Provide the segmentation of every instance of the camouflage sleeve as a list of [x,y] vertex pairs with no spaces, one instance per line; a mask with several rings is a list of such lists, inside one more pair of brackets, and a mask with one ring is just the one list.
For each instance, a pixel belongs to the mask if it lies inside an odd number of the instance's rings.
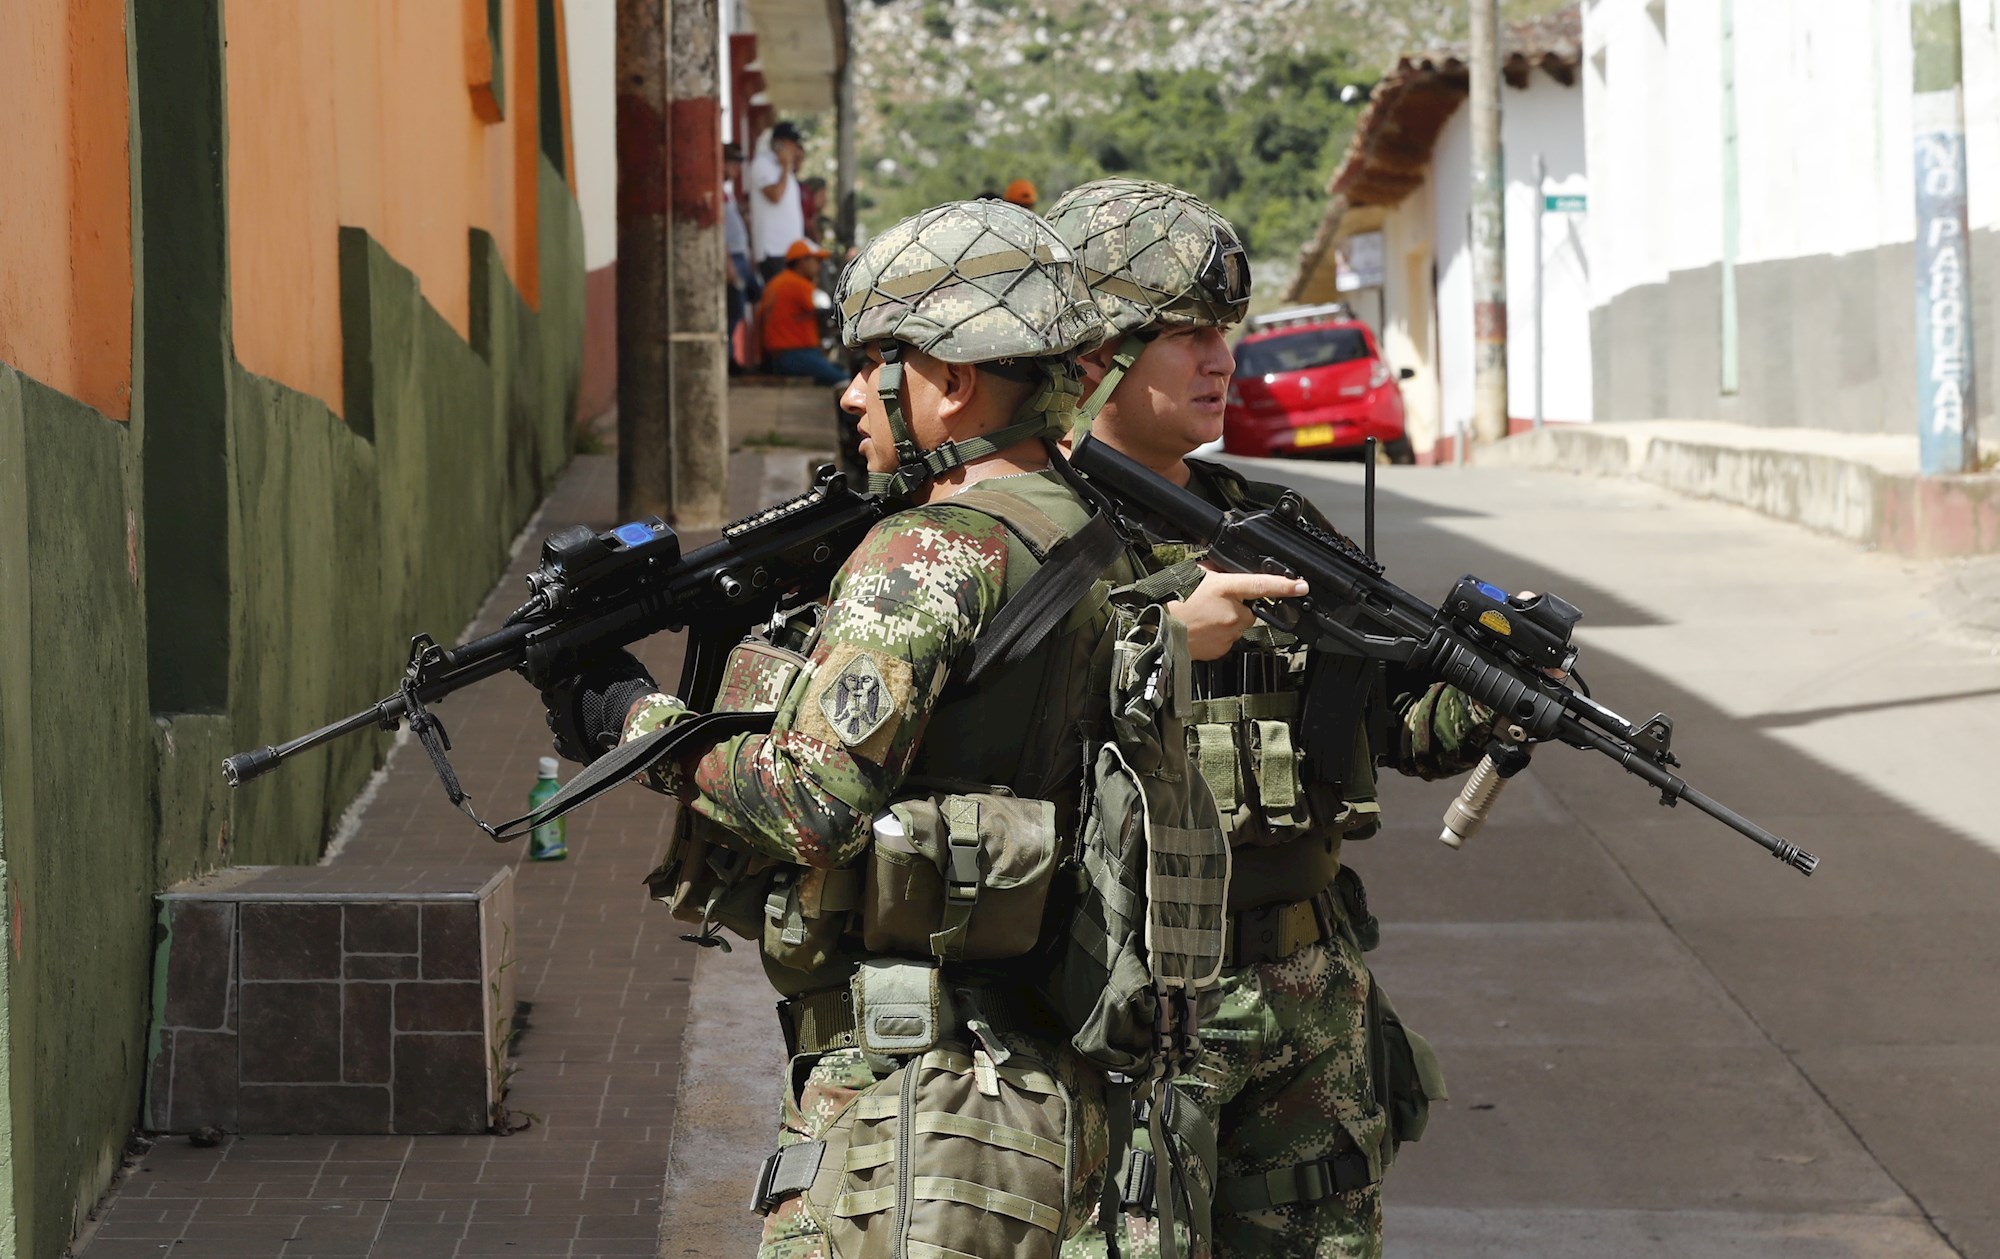
[[1397,693],[1393,707],[1397,717],[1394,756],[1390,762],[1398,772],[1430,780],[1454,776],[1472,768],[1483,755],[1495,715],[1492,709],[1444,683],[1434,683],[1421,690]]
[[836,578],[817,644],[779,708],[772,732],[726,740],[692,768],[693,808],[740,836],[752,850],[787,862],[816,866],[847,865],[865,849],[873,816],[889,803],[911,763],[932,707],[957,658],[1001,604],[1007,555],[1006,526],[981,513],[938,503],[900,513],[875,527]]
[[[656,692],[643,698],[629,714],[622,736],[622,742],[630,742],[688,715],[689,711],[678,698]],[[650,789],[668,795],[677,795],[683,785],[679,763],[665,760],[647,769],[637,780]]]

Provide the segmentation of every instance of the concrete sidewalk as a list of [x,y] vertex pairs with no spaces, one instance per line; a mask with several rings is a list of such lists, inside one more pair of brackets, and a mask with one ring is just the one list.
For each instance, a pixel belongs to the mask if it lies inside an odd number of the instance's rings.
[[[1495,1256],[2000,1256],[2000,834],[1989,803],[1992,751],[2000,741],[2000,654],[1946,614],[1932,592],[1966,571],[1961,564],[1901,560],[1635,482],[1476,467],[1382,472],[1379,547],[1393,580],[1431,600],[1467,571],[1513,589],[1555,590],[1585,610],[1580,668],[1601,701],[1635,719],[1668,711],[1687,779],[1825,859],[1807,880],[1687,805],[1671,811],[1607,760],[1559,746],[1542,749],[1485,832],[1458,854],[1437,843],[1438,820],[1455,784],[1384,782],[1385,833],[1348,851],[1385,926],[1376,970],[1410,1024],[1436,1041],[1453,1095],[1387,1182],[1389,1254],[1437,1259]],[[1339,523],[1360,530],[1359,469],[1259,462],[1254,471],[1304,487]]]
[[[1748,507],[1766,515],[1897,554],[1918,557],[1988,554],[2000,551],[2000,475],[1990,472],[1943,478],[1919,477],[1917,436],[1848,434],[1805,428],[1773,428],[1712,421],[1662,420],[1550,425],[1470,450],[1470,461],[1479,466],[1531,468],[1634,478],[1688,495]],[[1982,465],[1990,467],[2000,448],[1982,442]]]
[[[685,928],[649,901],[641,882],[664,844],[672,807],[636,788],[617,792],[568,818],[570,857],[562,863],[526,863],[523,844],[493,845],[447,802],[419,746],[399,744],[329,858],[337,864],[485,865],[515,863],[521,1025],[507,1105],[528,1126],[506,1137],[231,1136],[209,1149],[164,1137],[139,1159],[101,1206],[82,1259],[303,1259],[330,1256],[418,1259],[535,1256],[599,1259],[660,1254],[663,1192],[670,1156],[691,1159],[675,1137],[687,1061],[707,1061],[719,1043],[705,1036],[689,1060],[684,1041],[699,950],[679,939]],[[536,694],[510,676],[474,687],[436,706],[454,741],[452,760],[481,815],[503,818],[519,812],[550,742]],[[476,624],[485,633],[519,602],[542,535],[574,522],[608,527],[615,508],[615,458],[580,456],[560,481]],[[789,453],[732,457],[732,506],[744,511],[802,489],[807,458]],[[658,678],[678,677],[678,637],[663,634],[639,650]],[[761,1083],[759,1119],[775,1115],[775,1067]],[[758,974],[755,985],[767,1034],[772,999]],[[733,1183],[728,1197],[738,1216],[747,1190]],[[761,1159],[762,1146],[722,1156]],[[706,1069],[691,1095],[706,1098]],[[301,727],[325,715],[300,714]]]

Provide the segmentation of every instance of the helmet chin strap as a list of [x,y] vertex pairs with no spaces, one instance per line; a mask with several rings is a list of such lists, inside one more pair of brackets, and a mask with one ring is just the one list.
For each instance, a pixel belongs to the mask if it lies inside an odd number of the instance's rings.
[[905,376],[899,343],[891,341],[880,345],[883,361],[876,378],[876,391],[885,411],[900,466],[892,473],[869,472],[868,493],[881,497],[902,499],[935,478],[965,464],[1047,434],[1061,432],[1067,419],[1074,414],[1081,387],[1073,366],[1059,359],[1046,366],[1043,383],[1016,411],[1009,424],[994,432],[960,440],[947,441],[930,451],[919,449],[901,402]]
[[1133,366],[1152,338],[1151,332],[1136,330],[1125,334],[1112,356],[1111,365],[1096,388],[1077,410],[1070,426],[1070,434],[1073,446],[1088,437],[1091,424],[1107,403],[1118,385]]

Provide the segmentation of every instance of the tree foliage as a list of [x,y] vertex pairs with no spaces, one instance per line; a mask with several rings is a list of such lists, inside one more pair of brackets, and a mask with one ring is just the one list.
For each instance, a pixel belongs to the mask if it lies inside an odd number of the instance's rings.
[[1086,95],[1047,84],[1049,103],[1031,115],[1017,106],[1010,114],[979,105],[1010,95],[1020,100],[1024,88],[1003,89],[1007,71],[975,72],[964,96],[882,103],[882,151],[862,154],[861,217],[873,231],[935,202],[1000,190],[1013,178],[1026,177],[1038,184],[1044,209],[1068,187],[1111,174],[1175,183],[1210,202],[1239,228],[1253,257],[1286,259],[1309,236],[1325,209],[1325,185],[1351,134],[1359,108],[1340,102],[1340,88],[1360,78],[1351,57],[1339,49],[1275,50],[1235,75],[1199,68],[1126,70],[1095,78]]

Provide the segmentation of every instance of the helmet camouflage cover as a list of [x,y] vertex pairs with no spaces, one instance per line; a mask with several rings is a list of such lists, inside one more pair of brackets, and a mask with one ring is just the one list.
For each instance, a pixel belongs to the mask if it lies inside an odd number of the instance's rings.
[[851,349],[886,340],[900,341],[944,361],[965,363],[1065,355],[1094,345],[1104,334],[1103,320],[1070,248],[1034,213],[1005,201],[979,200],[944,203],[901,221],[868,243],[841,274],[836,300],[842,316],[842,342]]
[[1227,220],[1195,196],[1167,184],[1129,179],[1104,179],[1085,184],[1066,193],[1048,212],[1048,221],[1075,252],[1113,335],[1131,334],[1156,326],[1229,326],[1244,319],[1251,289],[1247,256],[1239,238]]

